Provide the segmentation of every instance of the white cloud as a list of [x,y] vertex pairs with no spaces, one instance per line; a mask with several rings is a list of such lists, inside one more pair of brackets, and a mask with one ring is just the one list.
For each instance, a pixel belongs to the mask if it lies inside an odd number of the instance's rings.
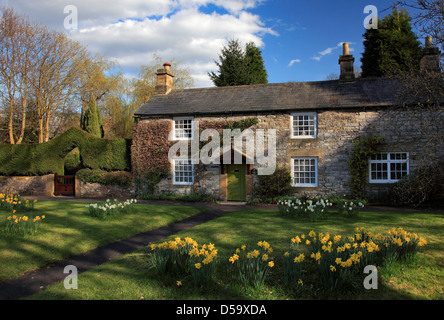
[[332,53],[333,50],[337,49],[337,47],[332,47],[328,48],[318,53],[322,56]]
[[294,63],[298,63],[302,61],[299,59],[293,59],[295,60],[291,60],[288,66],[289,67],[291,67]]
[[[259,47],[263,47],[262,37],[267,34],[278,36],[274,30],[265,26],[260,17],[247,11],[259,5],[263,0],[131,0],[124,1],[106,0],[74,0],[70,2],[78,8],[78,30],[70,32],[70,37],[87,46],[91,52],[102,54],[118,62],[124,70],[137,75],[141,64],[149,64],[155,52],[165,60],[173,59],[181,61],[184,66],[190,68],[194,77],[196,87],[214,86],[206,73],[217,70],[213,60],[217,60],[221,49],[228,39],[239,39],[242,43],[253,42]],[[19,11],[27,14],[32,19],[43,23],[55,29],[63,30],[63,21],[67,15],[62,12],[67,0],[14,0],[12,6]],[[205,13],[204,7],[211,4],[219,8],[217,12]]]
[[[326,49],[319,52],[318,51],[318,55],[312,56],[311,59],[318,61],[320,61],[323,56],[331,54],[334,51],[339,48],[341,48],[344,42],[339,42],[335,47],[331,47],[327,48]],[[349,50],[350,52],[354,51],[354,49],[350,47]],[[352,44],[354,43],[350,43],[348,44]]]

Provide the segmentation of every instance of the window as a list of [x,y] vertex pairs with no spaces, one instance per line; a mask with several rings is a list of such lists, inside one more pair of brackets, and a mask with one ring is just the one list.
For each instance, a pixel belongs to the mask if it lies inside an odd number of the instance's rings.
[[316,113],[296,113],[291,115],[291,138],[317,138],[317,117]]
[[182,185],[186,185],[193,184],[194,180],[194,168],[191,159],[173,159],[173,184]]
[[380,153],[372,156],[369,162],[369,183],[389,183],[396,182],[408,175],[409,171],[409,154],[400,152],[395,152],[391,153]]
[[191,140],[193,137],[193,118],[174,118],[174,138],[177,140]]
[[317,187],[317,179],[318,181],[317,172],[317,158],[313,157],[309,157],[305,158],[292,158],[292,178],[293,186],[300,187]]

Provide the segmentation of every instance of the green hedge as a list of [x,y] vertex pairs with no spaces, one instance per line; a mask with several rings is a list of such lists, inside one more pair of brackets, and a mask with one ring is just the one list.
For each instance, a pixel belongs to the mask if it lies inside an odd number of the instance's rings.
[[76,172],[76,178],[86,183],[98,183],[104,185],[117,185],[127,187],[131,186],[133,182],[133,177],[131,173],[126,171],[118,171],[110,172],[98,169],[82,169]]
[[70,151],[77,147],[80,152],[80,156],[83,168],[100,169],[108,171],[129,171],[131,162],[130,157],[130,140],[122,139],[104,139],[95,137],[84,131],[78,128],[73,127],[61,135],[45,143],[37,144],[0,145],[0,175],[11,176],[35,176],[53,173],[64,174],[64,169],[65,157]]

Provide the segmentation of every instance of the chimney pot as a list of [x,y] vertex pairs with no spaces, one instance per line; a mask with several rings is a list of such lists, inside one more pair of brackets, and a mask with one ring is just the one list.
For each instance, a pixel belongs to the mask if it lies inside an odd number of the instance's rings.
[[354,58],[349,52],[349,44],[345,42],[344,44],[343,42],[343,55],[341,55],[339,59],[340,69],[340,81],[351,81],[355,80],[354,67]]
[[440,64],[439,62],[440,52],[438,48],[433,46],[432,43],[432,37],[428,35],[425,39],[425,44],[420,62],[420,71],[423,72],[440,72]]
[[155,95],[160,94],[167,94],[172,90],[173,84],[173,78],[174,76],[170,69],[171,64],[167,63],[163,63],[163,69],[158,69],[156,73],[157,77],[157,80],[155,90]]
[[349,55],[349,44],[347,43],[343,43],[343,55]]
[[432,46],[432,38],[431,36],[427,36],[425,40],[425,48],[431,48]]

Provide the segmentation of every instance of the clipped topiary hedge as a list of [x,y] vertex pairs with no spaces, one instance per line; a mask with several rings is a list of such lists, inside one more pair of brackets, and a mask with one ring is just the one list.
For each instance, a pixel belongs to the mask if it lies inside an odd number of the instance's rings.
[[127,187],[131,186],[133,182],[133,177],[131,173],[126,171],[116,171],[110,172],[99,169],[82,169],[76,172],[76,178],[77,178],[85,183],[98,183],[104,185],[117,185]]
[[80,152],[80,158],[84,168],[96,169],[100,169],[108,171],[129,171],[131,166],[130,151],[130,140],[122,139],[106,139],[98,138],[78,128],[73,127],[61,135],[48,142],[37,144],[0,145],[0,175],[11,176],[38,176],[53,173],[64,174],[64,169],[65,157],[70,151],[77,147]]

